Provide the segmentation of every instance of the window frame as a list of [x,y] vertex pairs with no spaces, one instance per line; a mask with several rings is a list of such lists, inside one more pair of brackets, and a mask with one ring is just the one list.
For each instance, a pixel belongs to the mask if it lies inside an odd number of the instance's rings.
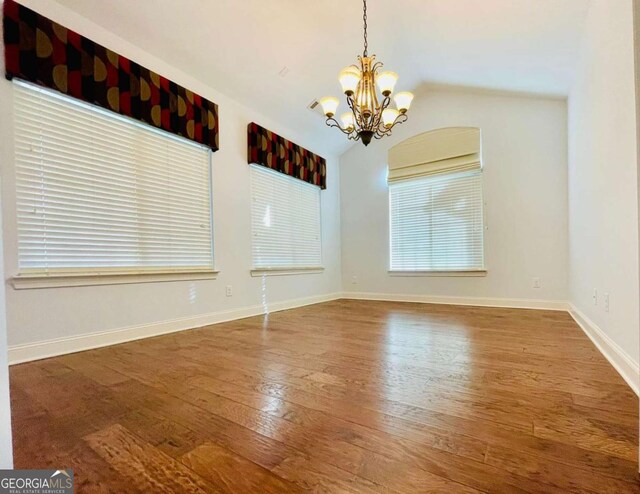
[[[251,246],[250,244],[251,266],[250,273],[252,277],[319,274],[324,272],[323,255],[322,214],[322,190],[317,186],[303,181],[293,176],[288,175],[258,164],[250,163],[249,168],[250,196],[249,220],[251,231]],[[318,199],[318,239],[320,256],[318,265],[314,266],[256,266],[254,256],[255,234],[253,230],[253,171],[272,173],[282,179],[295,181],[294,183],[301,182],[300,185],[306,187],[313,187],[317,189]]]
[[10,279],[12,286],[16,289],[23,289],[101,285],[192,280],[216,279],[219,272],[216,267],[214,220],[214,199],[212,151],[203,145],[187,141],[191,145],[207,150],[207,186],[209,190],[210,251],[211,265],[205,268],[184,266],[136,267],[130,269],[125,267],[107,266],[96,268],[91,267],[65,268],[53,271],[48,271],[31,268],[20,268],[20,248],[18,240],[18,220],[17,161],[15,157],[16,147],[15,143],[16,137],[15,84],[31,90],[35,90],[89,110],[99,112],[107,117],[119,120],[147,131],[153,132],[163,137],[181,142],[183,138],[152,127],[129,117],[118,114],[22,80],[16,78],[12,83],[10,106],[12,111],[9,116],[12,133],[7,155],[11,157],[12,162],[11,175],[12,180],[11,189],[12,228],[15,228],[14,257],[11,264],[15,266],[15,273]]
[[[484,190],[484,171],[481,166],[478,172],[480,176],[481,187],[481,203],[482,227],[483,231],[482,244],[483,249],[482,253],[483,267],[474,269],[393,269],[391,256],[392,254],[392,224],[391,201],[391,184],[387,185],[388,215],[388,240],[387,244],[388,250],[387,260],[388,260],[387,272],[389,276],[398,277],[485,277],[488,272],[486,257],[486,234],[487,230],[486,219],[486,206]],[[453,170],[440,174],[443,175],[453,175],[459,172]],[[406,182],[417,180],[424,177],[407,179]]]

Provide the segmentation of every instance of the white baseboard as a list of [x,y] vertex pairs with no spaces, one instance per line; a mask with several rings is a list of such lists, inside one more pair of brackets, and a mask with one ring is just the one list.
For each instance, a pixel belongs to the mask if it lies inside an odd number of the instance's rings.
[[386,301],[427,303],[438,304],[493,307],[552,310],[569,311],[569,303],[565,301],[525,299],[488,298],[470,297],[433,296],[427,295],[395,294],[367,292],[342,292],[342,298],[349,299]]
[[8,350],[9,365],[52,357],[126,342],[205,326],[260,315],[329,301],[341,298],[340,292],[322,295],[302,298],[272,303],[228,310],[188,317],[133,326],[111,330],[20,345],[10,346]]
[[616,343],[599,327],[575,306],[570,303],[570,314],[588,337],[616,370],[637,395],[640,395],[640,366]]

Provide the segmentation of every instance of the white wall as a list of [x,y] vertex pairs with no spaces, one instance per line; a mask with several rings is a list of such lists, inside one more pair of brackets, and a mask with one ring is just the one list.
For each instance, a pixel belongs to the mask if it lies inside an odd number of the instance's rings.
[[[5,289],[4,284],[0,282],[0,469],[8,469],[13,467],[12,450],[11,421],[8,363],[7,356],[7,331],[6,320]],[[2,248],[2,242],[1,213],[0,215],[0,280],[3,279]]]
[[[500,304],[515,299],[554,301],[565,301],[567,294],[567,139],[566,105],[563,101],[517,96],[444,90],[428,90],[417,96],[406,123],[394,130],[394,135],[365,147],[358,143],[340,158],[341,178],[343,288],[347,291],[431,297],[501,299]],[[388,191],[386,183],[386,161],[388,148],[409,137],[429,130],[450,126],[472,126],[481,128],[484,171],[484,190],[486,227],[485,242],[486,277],[397,277],[388,275]],[[533,289],[532,277],[540,278],[541,288]]]
[[[7,285],[7,308],[10,347],[54,339],[74,337],[85,334],[210,314],[294,299],[319,296],[341,291],[339,204],[339,180],[336,157],[327,155],[317,148],[313,138],[265,118],[225,97],[206,84],[178,71],[167,64],[49,0],[22,2],[53,19],[209,98],[220,105],[220,151],[213,153],[215,263],[220,272],[217,280],[169,282],[85,287],[16,290]],[[252,120],[328,158],[328,183],[321,195],[324,273],[286,276],[271,276],[264,279],[250,277],[251,255],[249,167],[246,160],[247,124]],[[5,274],[8,279],[17,272],[17,249],[15,207],[15,184],[11,125],[2,126],[0,157],[2,167],[5,246]],[[3,110],[3,122],[12,122],[12,84],[3,78],[0,82],[0,106]],[[225,285],[233,285],[233,297],[225,297]]]
[[[575,308],[586,317],[591,328],[604,334],[603,340],[611,352],[621,352],[612,358],[628,358],[634,364],[637,381],[639,316],[638,211],[636,129],[632,9],[631,0],[593,0],[585,27],[581,58],[569,99],[569,201],[570,299]],[[606,312],[603,298],[605,293],[610,294],[610,310]],[[593,290],[598,289],[598,304],[594,305]]]

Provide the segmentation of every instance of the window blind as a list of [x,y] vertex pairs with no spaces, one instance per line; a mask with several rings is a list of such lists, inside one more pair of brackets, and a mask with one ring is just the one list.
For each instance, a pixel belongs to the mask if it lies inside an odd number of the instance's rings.
[[36,273],[132,273],[154,271],[165,272],[213,269],[210,161],[210,151],[204,147],[54,92],[17,81],[14,85],[16,174],[19,265],[21,274]]
[[481,170],[434,175],[416,179],[397,182],[389,184],[390,206],[390,269],[401,271],[471,271],[484,269],[483,236],[483,208]]
[[257,269],[300,268],[321,267],[321,259],[320,188],[302,181],[257,165],[250,165],[252,197],[252,229],[253,239],[252,246],[253,266]]

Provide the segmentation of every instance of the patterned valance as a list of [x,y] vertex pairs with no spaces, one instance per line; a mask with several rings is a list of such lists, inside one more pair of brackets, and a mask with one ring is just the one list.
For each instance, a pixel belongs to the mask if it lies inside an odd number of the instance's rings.
[[11,0],[4,0],[3,12],[6,78],[10,79],[14,77],[26,80],[141,121],[156,127],[208,146],[214,150],[218,150],[218,109],[216,104],[138,64],[82,36]]
[[326,160],[302,147],[254,123],[250,123],[248,127],[248,163],[261,165],[302,180],[311,184],[326,188]]

